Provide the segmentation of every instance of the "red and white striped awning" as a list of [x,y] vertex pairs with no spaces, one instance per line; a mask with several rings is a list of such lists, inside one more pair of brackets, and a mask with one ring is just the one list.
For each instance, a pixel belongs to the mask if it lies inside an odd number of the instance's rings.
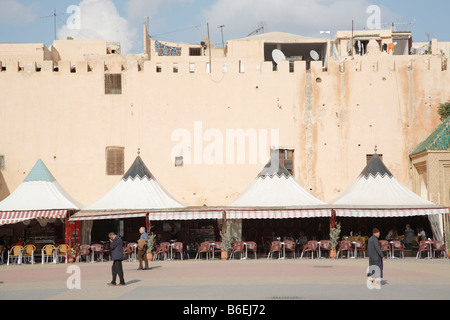
[[227,210],[227,219],[277,219],[300,218],[307,218],[326,217],[330,217],[331,215],[330,209],[269,209],[267,210],[262,209],[258,210]]
[[68,210],[34,210],[32,211],[0,211],[0,225],[17,223],[22,221],[34,219],[40,219],[65,218]]
[[218,210],[167,210],[165,211],[143,211],[135,212],[129,211],[107,212],[103,211],[95,212],[79,212],[73,215],[70,219],[71,221],[88,220],[116,219],[121,218],[126,218],[145,217],[148,213],[150,221],[171,220],[185,220],[208,219],[218,219],[222,218],[222,211]]
[[449,208],[374,208],[370,209],[364,208],[335,208],[336,216],[341,217],[370,217],[379,218],[398,217],[417,216],[432,215],[436,214],[449,213]]
[[118,212],[107,212],[101,211],[99,212],[79,212],[70,217],[70,221],[93,220],[117,219],[122,218],[128,218],[145,217],[147,214],[147,212],[128,212],[124,211]]
[[149,212],[149,221],[170,220],[187,220],[210,219],[221,219],[223,211],[217,210],[187,210],[183,211],[171,211]]

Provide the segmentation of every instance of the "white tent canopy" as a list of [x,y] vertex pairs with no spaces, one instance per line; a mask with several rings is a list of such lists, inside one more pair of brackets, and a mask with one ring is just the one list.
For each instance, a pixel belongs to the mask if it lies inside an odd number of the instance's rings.
[[329,209],[326,208],[326,203],[316,198],[308,192],[300,185],[283,165],[279,162],[278,153],[274,152],[269,161],[258,175],[245,191],[233,202],[229,206],[227,210],[227,217],[232,219],[235,218],[289,218],[330,216]]
[[357,178],[342,195],[330,203],[334,206],[337,216],[350,217],[400,217],[425,215],[429,217],[436,239],[442,238],[442,227],[438,226],[440,220],[439,215],[443,213],[448,213],[448,208],[433,203],[419,196],[404,186],[397,180],[383,163],[378,155],[375,153],[371,160]]
[[78,210],[82,205],[68,194],[56,180],[45,165],[41,159],[39,159],[25,179],[17,189],[5,199],[0,202],[0,225],[18,222],[37,218],[42,219],[65,218],[66,214],[68,210]]
[[140,156],[137,156],[135,160],[129,169],[118,183],[102,198],[81,210],[71,217],[71,220],[91,220],[120,218],[146,216],[151,210],[162,210],[178,208],[183,208],[184,206],[175,200],[158,182],[145,165]]

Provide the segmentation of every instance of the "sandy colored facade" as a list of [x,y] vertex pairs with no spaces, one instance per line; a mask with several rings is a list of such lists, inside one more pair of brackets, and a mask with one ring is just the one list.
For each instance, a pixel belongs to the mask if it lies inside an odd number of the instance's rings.
[[[375,145],[392,173],[404,184],[412,189],[413,173],[408,154],[440,124],[437,106],[450,99],[450,72],[444,63],[446,56],[439,54],[417,55],[391,55],[369,46],[366,54],[350,56],[340,55],[337,60],[329,54],[333,40],[308,38],[282,33],[272,33],[228,41],[225,48],[217,48],[206,39],[202,44],[189,45],[158,42],[148,37],[144,28],[145,45],[142,55],[125,55],[113,53],[112,46],[105,41],[57,40],[48,50],[45,46],[26,44],[0,44],[0,154],[3,158],[0,173],[0,201],[17,188],[40,157],[58,181],[70,194],[87,206],[100,198],[121,179],[121,174],[108,175],[106,167],[106,147],[123,147],[125,172],[135,159],[139,147],[142,158],[153,174],[172,196],[185,205],[227,205],[246,189],[268,159],[271,147],[278,143],[281,149],[293,151],[293,172],[296,179],[315,196],[324,201],[331,201],[342,193],[366,165],[366,156],[373,153]],[[120,92],[105,93],[105,80],[111,73],[120,75]],[[274,70],[270,53],[275,47],[290,55],[292,61],[281,61]],[[246,140],[244,160],[240,159],[239,140],[243,136]],[[317,62],[304,55],[311,50],[317,51],[321,57]],[[175,166],[175,157],[183,156],[183,165]],[[167,56],[167,49],[181,55]]]

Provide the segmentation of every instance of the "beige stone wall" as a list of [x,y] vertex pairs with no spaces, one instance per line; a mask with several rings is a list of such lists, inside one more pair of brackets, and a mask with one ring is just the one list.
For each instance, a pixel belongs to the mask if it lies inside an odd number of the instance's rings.
[[[125,146],[125,171],[130,166],[140,148],[143,160],[162,185],[178,200],[186,205],[228,205],[251,183],[266,162],[250,164],[247,156],[245,164],[207,164],[201,156],[201,163],[175,167],[171,155],[179,142],[172,139],[173,133],[183,129],[191,135],[193,160],[196,153],[195,134],[216,133],[225,138],[227,130],[278,130],[280,146],[294,149],[294,173],[298,181],[320,199],[330,201],[341,194],[359,174],[366,164],[366,154],[372,154],[375,144],[385,163],[397,178],[408,187],[412,186],[408,154],[415,146],[429,135],[439,123],[436,106],[450,98],[450,74],[448,70],[442,71],[440,56],[394,56],[358,57],[340,64],[331,58],[327,71],[323,71],[321,61],[312,63],[310,72],[305,70],[305,61],[295,62],[294,72],[289,72],[289,62],[280,63],[277,71],[272,71],[272,62],[262,62],[261,42],[242,41],[238,43],[228,42],[228,56],[213,55],[211,73],[206,72],[209,55],[198,57],[159,57],[152,51],[151,61],[135,56],[119,55],[118,59],[96,59],[94,54],[87,59],[58,61],[59,72],[46,63],[39,73],[31,67],[20,72],[7,66],[7,72],[0,72],[0,155],[5,155],[5,168],[1,173],[10,193],[23,181],[38,158],[42,159],[64,188],[86,206],[104,195],[121,177],[105,175],[105,146]],[[122,72],[122,95],[104,95],[104,72]],[[213,143],[202,136],[202,151],[208,154]],[[272,141],[263,139],[263,145],[257,150],[268,154]],[[191,63],[195,63],[195,73],[189,72]],[[178,65],[178,73],[173,73],[173,63]],[[72,65],[76,65],[76,73],[69,72]],[[161,72],[157,72],[156,64],[161,65]],[[240,73],[239,64],[245,68]],[[223,140],[223,153],[226,145]]]

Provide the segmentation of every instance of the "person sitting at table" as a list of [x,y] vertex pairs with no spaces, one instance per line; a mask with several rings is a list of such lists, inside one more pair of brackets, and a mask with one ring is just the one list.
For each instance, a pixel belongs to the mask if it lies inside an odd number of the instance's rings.
[[398,235],[396,227],[394,227],[394,228],[390,230],[386,236],[386,240],[390,241],[395,240]]
[[419,240],[427,240],[426,234],[423,228],[421,227],[416,230],[418,231],[417,235],[419,238]]

